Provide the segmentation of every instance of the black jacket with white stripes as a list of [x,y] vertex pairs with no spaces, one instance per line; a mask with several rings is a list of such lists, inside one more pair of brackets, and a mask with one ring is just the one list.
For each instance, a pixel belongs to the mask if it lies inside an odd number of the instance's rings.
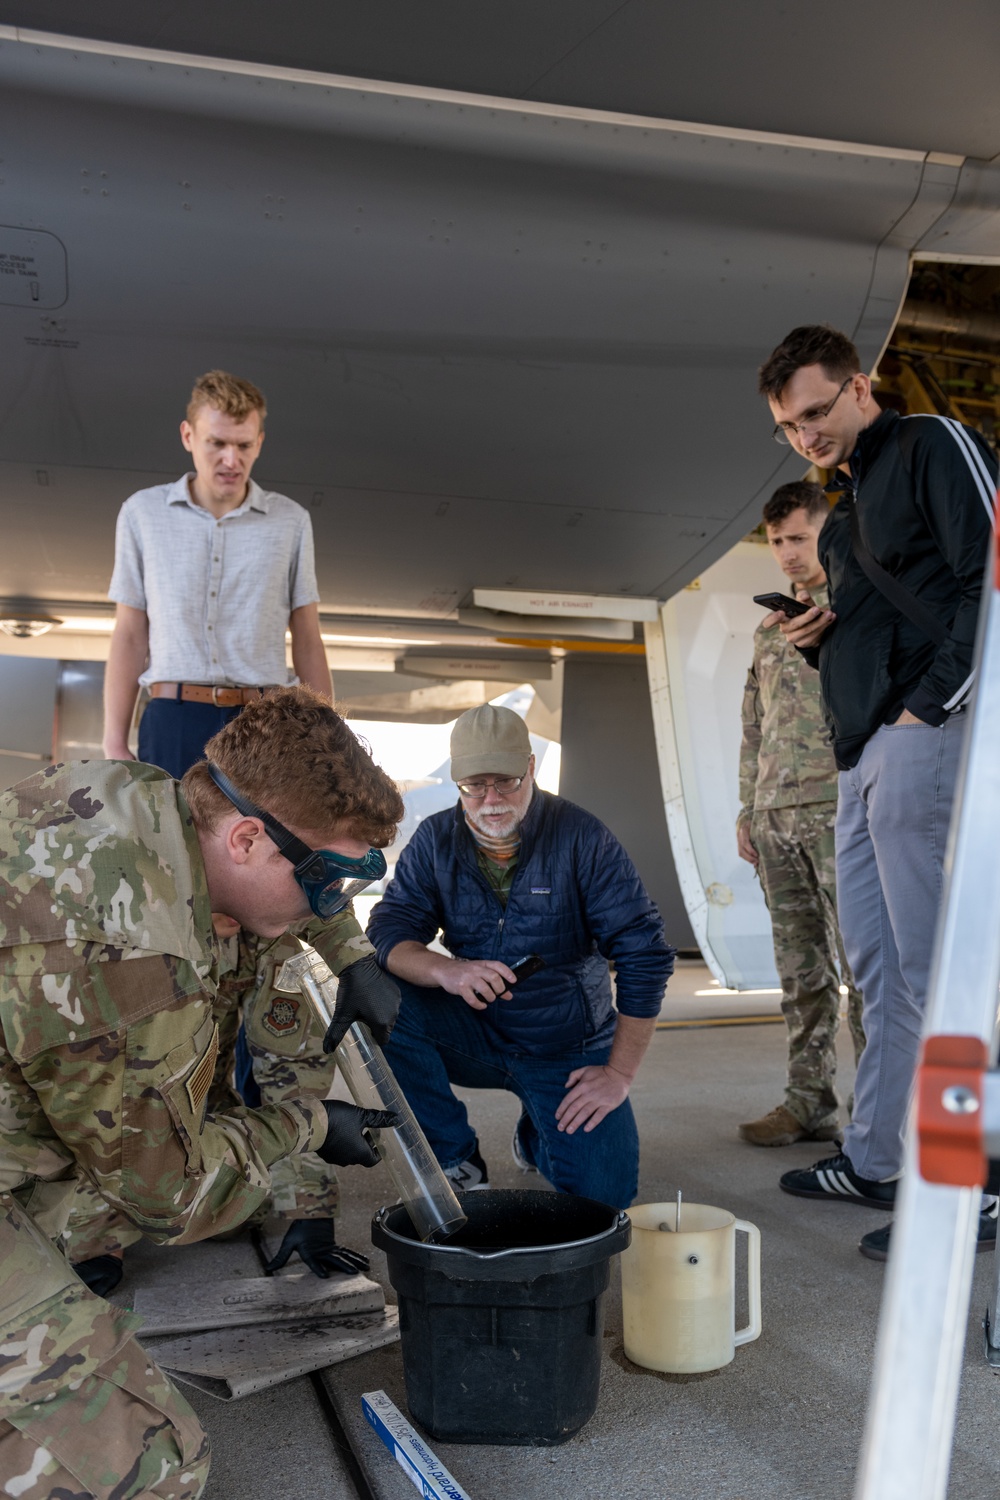
[[[903,418],[888,409],[861,433],[851,461],[851,479],[820,533],[819,557],[828,579],[836,621],[814,652],[804,653],[820,670],[823,695],[839,767],[855,766],[867,740],[882,724],[894,722],[905,708],[928,724],[938,726],[966,703],[973,684],[973,650],[997,485],[997,459],[982,436],[950,418],[922,415]],[[949,630],[949,638],[938,647],[870,582],[852,553],[849,506],[856,504],[863,541],[879,563],[932,611]]]

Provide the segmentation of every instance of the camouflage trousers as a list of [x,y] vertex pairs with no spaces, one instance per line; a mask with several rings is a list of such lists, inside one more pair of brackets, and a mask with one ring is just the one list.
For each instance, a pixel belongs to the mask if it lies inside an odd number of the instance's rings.
[[0,1196],[0,1494],[30,1500],[195,1500],[202,1494],[209,1468],[209,1441],[186,1401],[132,1335],[142,1319],[97,1297],[73,1274],[67,1262],[9,1193]]
[[[292,1059],[269,1052],[259,1042],[269,1040],[260,1020],[261,1005],[256,994],[242,1007],[218,1002],[215,1013],[219,1026],[219,1052],[207,1107],[210,1113],[226,1113],[244,1103],[231,1085],[237,1029],[242,1015],[247,1023],[255,1076],[262,1085],[265,1103],[275,1104],[303,1093],[326,1097],[336,1077],[336,1061],[322,1052],[322,1030],[311,1034],[310,1048]],[[339,1210],[339,1189],[335,1169],[312,1152],[279,1158],[269,1167],[270,1197],[241,1227],[261,1226],[270,1216],[282,1219],[316,1218],[335,1219]],[[59,1237],[59,1246],[73,1265],[104,1254],[119,1254],[142,1238],[141,1232],[117,1210],[109,1205],[87,1179],[79,1178],[69,1217]],[[268,988],[264,998],[270,1001],[271,992]]]
[[[261,1227],[271,1218],[291,1221],[299,1218],[336,1219],[339,1209],[339,1189],[334,1170],[312,1152],[280,1159],[270,1166],[271,1193],[258,1209],[241,1223],[240,1229]],[[140,1241],[144,1236],[124,1215],[107,1203],[88,1180],[81,1178],[76,1187],[69,1221],[59,1237],[59,1246],[73,1265],[104,1254],[122,1254],[127,1247]]]
[[758,872],[772,922],[775,961],[782,987],[782,1009],[788,1029],[789,1057],[785,1105],[804,1126],[814,1128],[836,1121],[839,1101],[836,1089],[836,1035],[839,1022],[841,981],[848,987],[847,1016],[857,1061],[866,1043],[861,1020],[862,1001],[848,966],[837,921],[834,831],[836,803],[832,801],[755,812],[749,833],[759,856]]

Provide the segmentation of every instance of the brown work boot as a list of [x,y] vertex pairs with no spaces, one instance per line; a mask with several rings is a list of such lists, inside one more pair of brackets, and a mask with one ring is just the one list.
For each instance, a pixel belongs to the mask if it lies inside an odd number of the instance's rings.
[[786,1146],[802,1141],[838,1141],[842,1138],[839,1126],[834,1122],[811,1129],[803,1125],[787,1107],[779,1105],[759,1120],[739,1125],[738,1132],[740,1139],[757,1146],[774,1147]]

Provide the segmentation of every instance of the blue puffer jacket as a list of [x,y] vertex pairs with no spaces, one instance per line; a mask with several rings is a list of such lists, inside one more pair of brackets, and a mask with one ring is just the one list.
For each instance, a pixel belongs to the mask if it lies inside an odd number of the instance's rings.
[[536,789],[521,828],[523,842],[505,910],[478,867],[474,842],[465,824],[461,805],[424,820],[402,853],[384,897],[372,913],[367,932],[383,967],[391,948],[408,939],[427,945],[441,929],[445,946],[454,957],[498,959],[509,965],[532,952],[542,955],[547,967],[512,987],[512,1000],[496,1002],[477,1015],[497,1033],[497,1043],[521,1054],[544,1057],[572,1052],[610,1040],[615,1026],[608,960],[615,964],[617,1008],[623,1014],[636,1017],[656,1016],[673,966],[674,950],[665,942],[662,920],[622,845],[598,819],[572,803]]

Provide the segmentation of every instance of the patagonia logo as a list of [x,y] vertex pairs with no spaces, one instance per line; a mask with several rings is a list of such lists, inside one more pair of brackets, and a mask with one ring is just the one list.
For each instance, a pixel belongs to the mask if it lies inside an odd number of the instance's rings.
[[531,887],[531,894],[536,895],[546,895],[551,894],[551,887]]

